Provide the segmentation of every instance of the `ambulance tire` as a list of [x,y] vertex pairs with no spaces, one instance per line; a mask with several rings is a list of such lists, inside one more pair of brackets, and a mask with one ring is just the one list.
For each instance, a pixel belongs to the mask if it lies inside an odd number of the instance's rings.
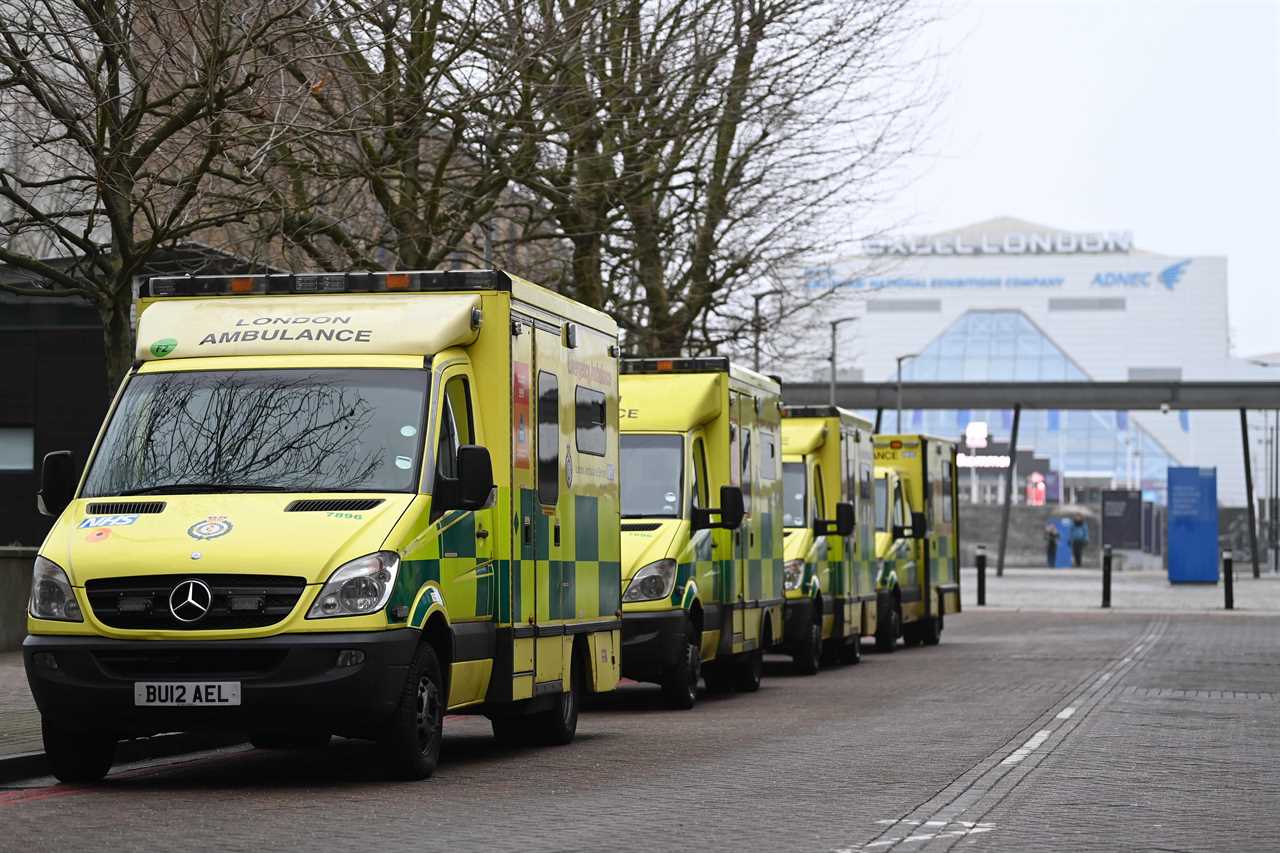
[[861,662],[862,658],[862,642],[860,636],[854,636],[851,640],[843,645],[840,650],[840,658],[842,663],[849,665],[855,665]]
[[705,664],[702,668],[702,674],[708,693],[722,694],[731,691],[734,686],[734,674],[730,666],[723,662]]
[[900,606],[896,600],[890,599],[886,605],[881,607],[875,637],[877,651],[884,653],[892,653],[896,648],[898,636],[905,633],[902,628]]
[[741,654],[734,663],[733,674],[734,686],[740,692],[754,692],[759,689],[763,673],[763,649],[758,649]]
[[904,646],[912,647],[920,645],[923,641],[923,621],[918,621],[903,626],[902,631],[903,642]]
[[821,667],[823,644],[821,636],[821,624],[815,620],[809,625],[809,629],[801,638],[793,654],[793,661],[795,672],[801,675],[815,675]]
[[434,649],[426,643],[421,642],[410,665],[399,705],[388,721],[385,732],[379,740],[385,768],[394,779],[421,780],[431,776],[438,763],[441,747],[445,701],[441,668]]
[[928,618],[921,624],[920,635],[922,643],[927,646],[935,646],[940,643],[943,624],[942,616]]
[[696,705],[701,666],[700,650],[693,638],[691,626],[680,661],[674,666],[667,668],[663,675],[662,689],[669,707],[678,710],[688,710]]
[[116,749],[117,739],[114,735],[63,729],[42,719],[42,733],[44,749],[52,774],[62,783],[91,783],[100,781],[106,776],[112,765]]
[[584,668],[580,656],[576,656],[571,665],[570,689],[557,695],[551,709],[523,718],[530,744],[542,746],[557,746],[569,744],[575,736],[584,688]]
[[249,734],[249,741],[256,749],[318,749],[326,747],[330,742],[331,734],[306,734],[271,732],[257,732]]

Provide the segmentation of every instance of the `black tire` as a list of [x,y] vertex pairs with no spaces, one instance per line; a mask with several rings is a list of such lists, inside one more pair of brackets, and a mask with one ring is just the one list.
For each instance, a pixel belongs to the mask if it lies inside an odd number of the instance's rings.
[[840,648],[840,658],[842,663],[849,665],[855,665],[861,662],[862,656],[862,642],[860,636],[854,636]]
[[249,741],[256,749],[320,749],[328,746],[331,738],[331,734],[297,734],[273,732],[258,732],[250,734]]
[[890,600],[888,606],[883,608],[877,621],[877,627],[875,638],[877,651],[884,653],[891,653],[896,649],[898,636],[901,634],[905,636],[902,626],[900,605],[896,601]]
[[578,659],[571,661],[570,689],[557,695],[551,709],[523,718],[528,734],[528,742],[536,745],[551,746],[566,745],[572,741],[575,735],[584,688],[584,667]]
[[927,646],[934,646],[938,645],[941,639],[942,627],[942,618],[940,616],[927,618],[920,626],[920,638],[923,644]]
[[760,648],[756,650],[740,654],[734,663],[733,672],[734,687],[740,692],[754,692],[759,689],[763,673],[763,652]]
[[708,692],[720,694],[730,692],[734,686],[733,671],[729,665],[722,661],[708,664],[702,667],[702,676],[705,682]]
[[700,649],[694,640],[692,630],[687,636],[681,660],[673,667],[667,668],[663,675],[662,687],[668,706],[677,710],[688,710],[696,705],[701,666]]
[[821,623],[815,620],[811,622],[798,643],[793,653],[793,661],[795,672],[801,675],[814,675],[820,670],[823,647],[821,635]]
[[385,732],[379,740],[384,766],[392,777],[407,780],[420,780],[430,777],[438,763],[442,740],[443,720],[447,701],[439,661],[432,647],[423,642],[418,648],[410,665],[399,705],[388,721]]
[[52,774],[60,781],[66,783],[91,783],[100,781],[106,776],[112,765],[118,739],[114,735],[65,729],[42,719],[42,734],[44,749]]

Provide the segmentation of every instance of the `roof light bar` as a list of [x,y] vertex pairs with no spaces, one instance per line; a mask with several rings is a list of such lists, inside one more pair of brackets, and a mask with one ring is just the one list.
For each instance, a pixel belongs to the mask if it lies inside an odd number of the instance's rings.
[[155,276],[143,283],[140,292],[141,297],[180,297],[349,293],[406,292],[442,292],[483,290],[510,291],[512,281],[506,273],[496,270],[479,271],[420,271],[241,275],[171,276]]
[[620,360],[620,370],[622,374],[631,375],[661,373],[692,373],[725,372],[729,371],[729,359],[725,357],[699,357],[697,358],[662,358],[629,358]]

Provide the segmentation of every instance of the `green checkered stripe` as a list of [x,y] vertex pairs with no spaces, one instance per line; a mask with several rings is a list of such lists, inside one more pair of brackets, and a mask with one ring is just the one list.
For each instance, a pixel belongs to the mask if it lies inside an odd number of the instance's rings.
[[[512,514],[512,535],[517,557],[505,571],[501,566],[497,572],[497,602],[499,623],[509,623],[513,614],[524,614],[528,590],[524,589],[526,571],[536,563],[546,563],[546,588],[539,590],[546,605],[546,618],[553,621],[609,617],[614,615],[620,606],[621,568],[617,510],[613,499],[580,494],[565,496],[561,505],[571,507],[571,513],[561,517],[561,542],[559,559],[552,559],[553,529],[550,517],[542,512],[535,489],[520,489],[520,512]],[[524,544],[521,517],[529,517],[534,525],[532,545]]]
[[951,536],[938,536],[936,540],[937,546],[937,554],[933,557],[934,573],[934,582],[939,584],[955,580],[956,560],[953,553]]
[[[388,620],[393,607],[410,604],[429,581],[440,585],[452,619],[489,617],[493,612],[494,575],[505,561],[493,561],[477,567],[475,515],[469,511],[449,511],[432,523],[424,544],[403,560],[389,601]],[[419,625],[431,603],[424,595],[418,602],[409,619],[410,624]],[[458,597],[464,591],[470,593],[463,598]]]

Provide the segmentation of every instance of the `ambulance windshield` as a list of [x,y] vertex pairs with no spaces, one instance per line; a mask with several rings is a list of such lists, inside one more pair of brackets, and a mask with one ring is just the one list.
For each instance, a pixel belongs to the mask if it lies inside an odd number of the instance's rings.
[[422,370],[345,368],[168,372],[137,375],[130,380],[93,460],[82,496],[243,492],[248,491],[315,492],[412,492],[417,488],[428,375]]
[[805,462],[789,462],[783,464],[783,497],[784,527],[805,527],[806,480]]
[[681,517],[681,485],[683,462],[683,435],[623,434],[621,438],[620,457],[621,513],[623,517]]

